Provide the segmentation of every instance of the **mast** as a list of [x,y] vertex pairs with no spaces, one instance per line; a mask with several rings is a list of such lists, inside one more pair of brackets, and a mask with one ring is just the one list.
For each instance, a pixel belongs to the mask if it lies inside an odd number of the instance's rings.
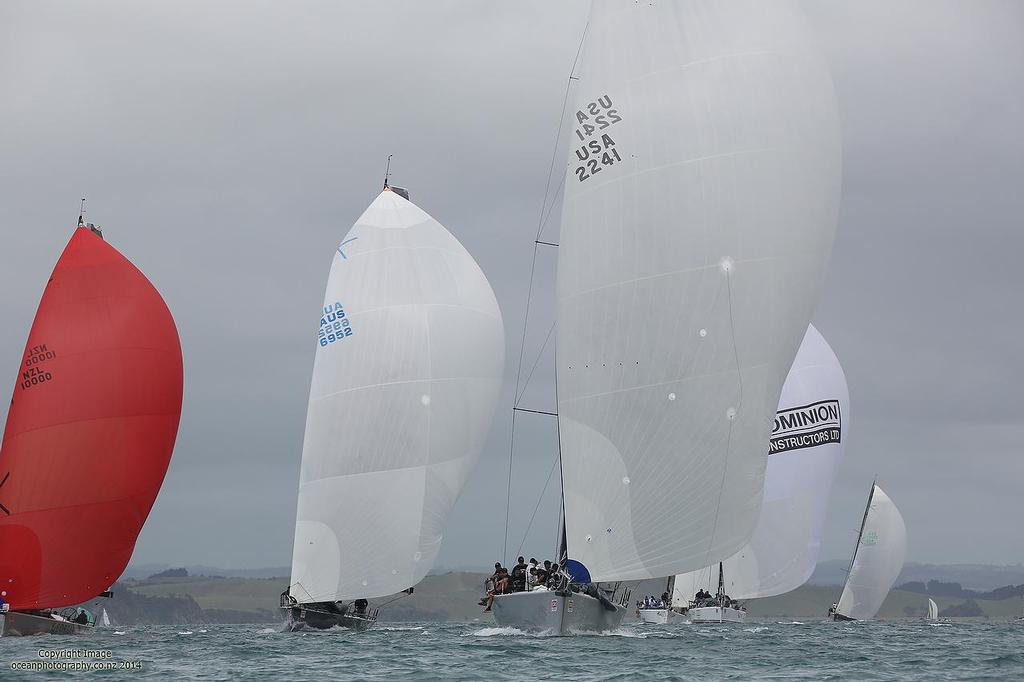
[[566,526],[564,486],[564,478],[561,451],[561,443],[560,420],[557,414],[558,398],[558,390],[557,369],[558,363],[556,350],[554,355],[555,359],[554,387],[555,397],[556,413],[555,417],[556,423],[556,442],[560,482],[560,504],[562,521],[556,555],[559,557],[559,566],[564,568],[565,563],[568,558]]
[[[873,481],[863,516],[853,554],[847,572],[847,577],[844,582],[843,591],[845,591],[846,585],[853,568],[860,546],[861,537],[862,537],[868,513],[870,509],[873,496],[877,481],[877,476]],[[841,592],[840,599],[843,594]]]

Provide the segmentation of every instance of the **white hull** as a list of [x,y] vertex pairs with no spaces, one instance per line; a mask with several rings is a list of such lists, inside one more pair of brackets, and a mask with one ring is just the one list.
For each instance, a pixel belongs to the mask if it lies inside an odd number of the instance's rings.
[[746,615],[745,611],[729,607],[710,606],[712,607],[704,607],[690,608],[687,613],[691,623],[696,624],[721,623],[745,623]]
[[598,633],[615,630],[620,626],[626,611],[624,606],[600,601],[592,596],[575,592],[555,592],[538,590],[530,592],[521,592],[496,596],[492,608],[495,621],[499,626],[516,628],[523,631],[559,635]]
[[639,611],[639,617],[640,621],[650,624],[667,624],[669,619],[669,609],[665,608],[657,609],[647,609],[641,608]]

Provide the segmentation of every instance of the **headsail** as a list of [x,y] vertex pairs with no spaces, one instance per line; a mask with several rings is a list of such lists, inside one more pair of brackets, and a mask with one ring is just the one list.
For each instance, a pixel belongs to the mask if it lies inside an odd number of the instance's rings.
[[856,620],[871,619],[876,615],[903,567],[906,549],[906,528],[900,512],[885,492],[874,484],[869,499],[851,566],[837,609],[838,614]]
[[[801,585],[812,575],[817,561],[832,485],[843,455],[844,437],[849,433],[849,398],[845,376],[836,355],[812,324],[807,331],[782,390],[768,451],[764,496],[758,524],[753,536],[743,548],[724,562],[726,593],[737,600],[785,594]],[[699,588],[714,589],[716,566],[676,576],[677,591],[673,603],[685,603]]]
[[26,344],[0,451],[0,575],[12,609],[61,607],[86,601],[109,588],[125,568],[163,480],[175,442],[182,403],[182,356],[175,324],[161,296],[145,276],[120,253],[88,228],[78,227],[72,236],[47,283]]
[[593,7],[581,64],[559,249],[557,372],[568,552],[593,580],[653,578],[698,569],[733,555],[750,537],[760,512],[767,444],[782,385],[810,319],[836,226],[840,175],[839,128],[831,81],[794,3],[708,0],[632,3],[598,0]]
[[480,452],[493,416],[504,363],[503,323],[492,289],[475,261],[452,234],[417,206],[386,188],[355,223],[334,254],[319,327],[306,424],[290,592],[301,603],[387,595],[414,585],[426,575],[440,546],[446,518]]

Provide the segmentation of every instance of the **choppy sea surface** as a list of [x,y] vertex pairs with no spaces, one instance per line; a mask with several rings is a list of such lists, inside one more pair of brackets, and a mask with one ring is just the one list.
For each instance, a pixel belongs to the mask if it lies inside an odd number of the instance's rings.
[[[969,623],[879,622],[837,623],[809,620],[805,622],[752,622],[741,625],[697,626],[683,623],[664,626],[630,624],[611,634],[568,637],[528,635],[515,630],[475,624],[427,623],[381,624],[366,633],[343,630],[286,633],[279,624],[116,627],[85,636],[45,636],[0,639],[0,680],[89,679],[261,680],[809,680],[1024,680],[1024,625],[1005,623]],[[12,665],[26,661],[104,662],[126,665],[121,670],[61,671],[19,670]]]

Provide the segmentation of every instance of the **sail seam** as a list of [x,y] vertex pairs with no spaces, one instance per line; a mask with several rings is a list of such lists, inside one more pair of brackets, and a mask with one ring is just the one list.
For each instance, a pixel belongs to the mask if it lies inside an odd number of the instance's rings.
[[566,203],[588,195],[599,189],[615,183],[665,169],[689,165],[722,158],[778,151],[783,148],[775,147],[767,147],[742,150],[737,150],[686,159],[671,163],[622,174],[586,188],[565,197]]

